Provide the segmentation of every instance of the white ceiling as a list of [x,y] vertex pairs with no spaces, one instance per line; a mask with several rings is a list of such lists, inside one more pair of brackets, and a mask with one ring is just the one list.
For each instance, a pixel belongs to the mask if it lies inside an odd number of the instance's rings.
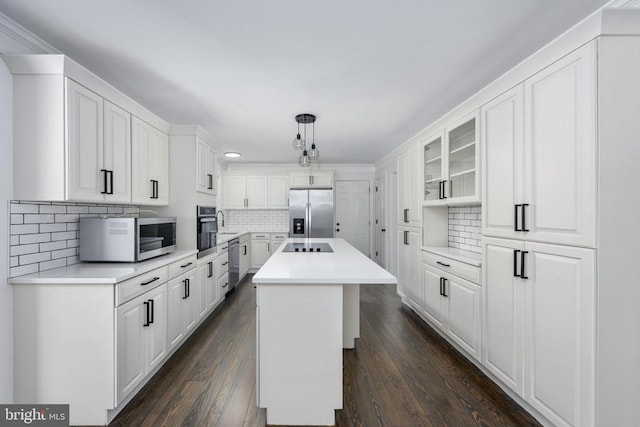
[[294,162],[300,153],[292,151],[290,143],[296,132],[295,114],[306,112],[317,114],[316,139],[323,163],[372,163],[604,4],[607,0],[271,0],[118,0],[98,1],[76,0],[0,0],[0,11],[173,124],[202,124],[215,138],[215,142],[223,151],[241,151],[243,162]]

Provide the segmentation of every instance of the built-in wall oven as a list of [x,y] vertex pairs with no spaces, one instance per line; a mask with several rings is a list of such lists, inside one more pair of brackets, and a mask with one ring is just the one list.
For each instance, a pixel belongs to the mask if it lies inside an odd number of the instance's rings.
[[216,251],[216,242],[218,227],[217,228],[216,208],[208,206],[197,206],[197,244],[198,252],[197,257],[200,258]]

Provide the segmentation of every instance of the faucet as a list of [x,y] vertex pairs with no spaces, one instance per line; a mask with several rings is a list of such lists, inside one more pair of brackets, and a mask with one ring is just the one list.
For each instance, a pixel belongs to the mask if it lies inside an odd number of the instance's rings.
[[221,227],[224,227],[225,223],[224,225],[224,214],[222,210],[218,210],[220,211],[217,211],[216,215],[216,219],[218,219],[218,214],[222,214],[222,218]]

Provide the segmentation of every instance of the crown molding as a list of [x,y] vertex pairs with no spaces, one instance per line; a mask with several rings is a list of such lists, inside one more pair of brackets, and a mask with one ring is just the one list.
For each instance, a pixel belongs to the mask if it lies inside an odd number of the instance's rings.
[[62,53],[54,47],[25,28],[16,23],[5,15],[0,12],[0,38],[7,38],[15,42],[29,51],[27,52],[1,52],[4,53],[25,53],[48,54]]

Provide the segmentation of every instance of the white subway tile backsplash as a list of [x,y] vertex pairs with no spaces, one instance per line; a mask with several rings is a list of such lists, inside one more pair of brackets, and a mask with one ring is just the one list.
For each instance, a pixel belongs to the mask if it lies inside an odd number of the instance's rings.
[[223,211],[225,215],[225,228],[230,230],[241,229],[249,229],[263,231],[277,231],[288,230],[288,225],[289,213],[288,209],[270,210],[233,210]]
[[449,247],[457,248],[478,253],[482,253],[481,213],[481,207],[477,206],[469,207],[449,207],[448,210],[449,223],[448,228],[448,243]]
[[9,253],[10,257],[10,278],[78,263],[79,240],[78,235],[80,217],[88,217],[109,213],[138,215],[139,206],[114,206],[74,203],[15,201],[9,203],[10,227]]

